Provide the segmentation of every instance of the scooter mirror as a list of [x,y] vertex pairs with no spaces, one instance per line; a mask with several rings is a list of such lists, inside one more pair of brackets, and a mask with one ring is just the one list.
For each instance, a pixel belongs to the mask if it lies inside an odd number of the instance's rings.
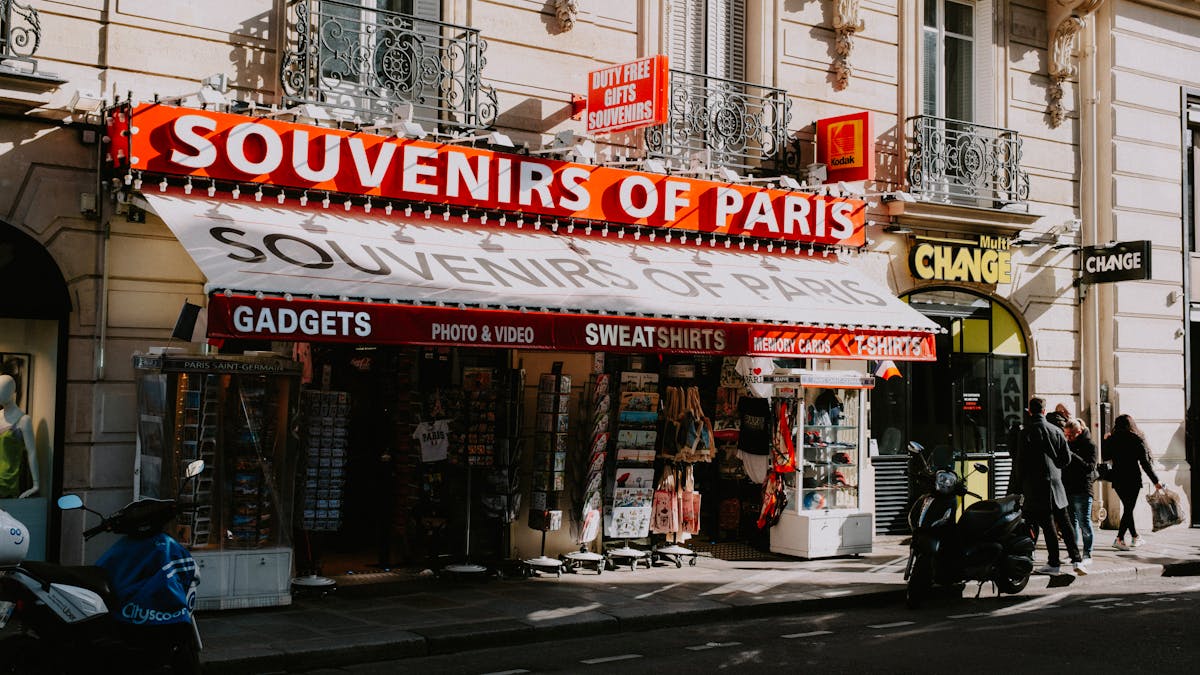
[[61,497],[57,500],[57,505],[60,510],[73,510],[83,508],[83,503],[80,497],[74,494],[68,494]]
[[196,476],[203,472],[205,468],[205,460],[197,459],[188,464],[185,471],[185,478],[191,478]]
[[924,454],[924,447],[919,443],[915,441],[910,441],[908,444],[908,452],[911,454]]
[[973,466],[976,471],[982,474],[986,474],[989,470],[988,466],[982,463],[975,463]]

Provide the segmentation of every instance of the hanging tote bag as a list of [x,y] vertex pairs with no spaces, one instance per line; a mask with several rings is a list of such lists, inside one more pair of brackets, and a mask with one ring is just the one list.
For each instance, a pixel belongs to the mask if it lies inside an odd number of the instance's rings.
[[680,517],[679,498],[674,471],[671,467],[666,467],[653,496],[651,520],[651,531],[657,533],[673,533],[679,530]]
[[677,455],[680,445],[680,437],[683,436],[681,425],[684,412],[683,390],[677,387],[667,386],[662,402],[663,409],[662,414],[664,423],[661,443],[660,456],[667,459],[673,459]]
[[688,462],[709,462],[715,455],[715,441],[711,421],[705,415],[701,406],[698,388],[692,386],[685,391],[685,410],[681,424],[682,441],[677,460]]
[[693,466],[688,465],[685,471],[685,479],[680,499],[681,511],[681,530],[686,533],[698,535],[700,527],[700,517],[701,495],[694,488]]
[[793,437],[789,401],[781,400],[776,408],[776,421],[772,441],[772,458],[773,470],[778,473],[794,473],[797,467],[796,462],[796,453]]
[[762,503],[759,517],[756,524],[759,529],[765,529],[773,526],[778,522],[787,503],[787,498],[783,483],[779,475],[773,470],[769,470],[763,484]]

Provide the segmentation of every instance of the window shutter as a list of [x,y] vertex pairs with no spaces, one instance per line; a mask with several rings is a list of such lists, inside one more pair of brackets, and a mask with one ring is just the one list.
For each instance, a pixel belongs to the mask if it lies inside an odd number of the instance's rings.
[[997,87],[995,50],[993,42],[995,13],[992,0],[976,0],[975,7],[974,64],[974,113],[972,122],[985,125],[998,126],[996,115]]
[[745,81],[745,53],[746,9],[744,0],[710,0],[707,4],[707,33],[709,40],[709,47],[706,57],[706,74],[741,81]]
[[[411,14],[417,18],[437,21],[441,20],[442,0],[410,0],[412,5]],[[409,4],[408,2],[403,4]]]
[[668,30],[668,55],[671,68],[685,70],[690,72],[703,73],[705,69],[705,0],[671,0]]

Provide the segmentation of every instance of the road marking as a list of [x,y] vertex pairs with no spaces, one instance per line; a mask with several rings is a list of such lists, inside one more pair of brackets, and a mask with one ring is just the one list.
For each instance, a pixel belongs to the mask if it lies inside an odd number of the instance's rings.
[[835,589],[833,590],[822,591],[822,595],[826,597],[835,597],[849,594],[853,592],[853,591],[845,589]]
[[780,637],[784,639],[789,639],[820,636],[832,634],[833,631],[821,630],[807,632],[782,635]]
[[986,616],[990,613],[987,612],[977,612],[971,613],[952,615],[950,615],[946,618],[953,619],[961,619]]
[[636,596],[635,595],[635,599],[645,599],[657,594],[678,586],[682,584],[678,583],[675,583],[663,587],[653,591]]
[[891,623],[883,624],[868,625],[869,628],[876,629],[884,629],[901,627],[911,625],[912,625],[916,622],[910,621],[900,621]]
[[734,641],[730,642],[725,642],[721,643],[715,642],[710,642],[700,645],[695,645],[686,647],[687,650],[698,651],[716,648],[721,648],[741,645],[741,642]]
[[866,573],[878,573],[901,564],[906,563],[908,559],[908,555],[904,555],[894,560],[866,569]]
[[512,669],[514,670],[499,671],[488,673],[482,675],[518,675],[533,672],[525,669]]
[[1011,606],[992,611],[991,616],[1003,616],[1017,614],[1044,609],[1067,596],[1070,595],[1070,591],[1061,593],[1039,597]]
[[1094,604],[1111,602],[1121,600],[1117,597],[1106,597],[1108,598],[1090,599],[1085,602]]
[[580,663],[590,665],[642,658],[642,655],[638,654],[625,654],[620,655],[581,660]]

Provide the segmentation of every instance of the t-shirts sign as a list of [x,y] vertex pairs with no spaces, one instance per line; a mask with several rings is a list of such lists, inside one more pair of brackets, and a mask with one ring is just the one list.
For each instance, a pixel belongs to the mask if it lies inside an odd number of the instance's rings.
[[412,437],[419,441],[422,462],[433,462],[447,459],[449,439],[449,420],[437,420],[432,422],[425,422],[418,424]]
[[666,55],[657,55],[631,62],[602,68],[588,73],[587,119],[587,132],[591,134],[611,132],[664,124],[667,119],[667,96],[668,62]]

